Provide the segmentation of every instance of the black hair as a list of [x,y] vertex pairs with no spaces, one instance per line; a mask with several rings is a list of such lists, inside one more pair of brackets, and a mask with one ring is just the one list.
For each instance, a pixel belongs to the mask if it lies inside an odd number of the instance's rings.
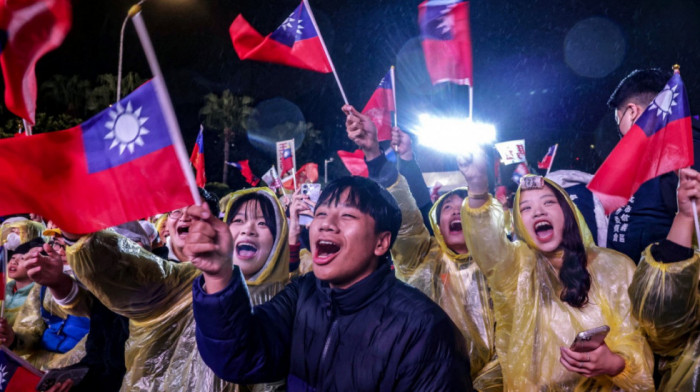
[[564,220],[564,227],[561,245],[564,251],[562,267],[559,272],[559,278],[564,287],[560,295],[561,300],[576,308],[581,308],[588,303],[588,293],[591,283],[590,275],[587,269],[587,260],[585,248],[581,235],[581,230],[578,226],[575,214],[564,195],[549,184],[545,183],[554,193],[563,212]]
[[439,224],[441,216],[442,208],[443,205],[447,199],[452,197],[454,195],[458,195],[460,198],[465,199],[468,195],[468,194],[467,190],[463,189],[457,189],[450,192],[440,199],[440,200],[436,208],[436,216],[437,220],[436,224]]
[[10,258],[11,259],[14,254],[26,254],[30,250],[36,247],[41,247],[45,242],[42,237],[37,237],[27,242],[23,243],[13,250],[8,250],[8,262]]
[[363,213],[370,215],[375,221],[375,234],[387,231],[391,234],[390,248],[394,243],[401,225],[401,211],[394,197],[385,189],[376,182],[367,178],[356,176],[345,176],[331,182],[324,189],[319,197],[316,208],[322,205],[338,204],[341,200],[341,195],[347,190],[348,192],[346,202],[359,210]]
[[253,192],[242,196],[234,201],[229,209],[225,224],[230,225],[237,211],[248,201],[255,201],[260,207],[266,224],[272,234],[273,238],[276,238],[277,230],[276,216],[274,207],[271,200],[266,196],[257,192]]
[[207,203],[211,212],[214,217],[219,217],[220,211],[218,203],[220,199],[216,195],[204,189],[205,188],[198,187],[199,193],[203,201]]
[[608,107],[612,109],[618,109],[630,101],[642,107],[646,107],[665,86],[671,76],[670,72],[665,72],[657,68],[650,69],[638,69],[633,71],[620,82],[610,97],[607,103]]

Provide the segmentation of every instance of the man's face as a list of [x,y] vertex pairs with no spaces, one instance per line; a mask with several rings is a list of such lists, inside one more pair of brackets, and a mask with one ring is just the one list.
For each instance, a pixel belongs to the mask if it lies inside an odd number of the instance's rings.
[[460,211],[463,200],[458,194],[453,194],[445,199],[440,208],[440,216],[439,225],[440,231],[448,248],[459,254],[463,254],[467,253],[467,249],[465,240],[462,229],[462,225],[460,217]]
[[[189,227],[193,224],[193,219],[187,212],[188,206],[180,209],[170,212],[165,225],[166,226],[171,238],[171,245],[173,250],[179,259],[183,255],[182,250],[185,244],[185,240],[189,232]],[[179,261],[185,261],[184,259]]]
[[331,287],[346,288],[351,286],[371,274],[377,267],[379,257],[388,251],[391,239],[390,232],[375,233],[375,220],[368,214],[362,212],[347,202],[348,190],[341,194],[340,201],[336,204],[325,203],[317,206],[313,220],[309,228],[309,232],[314,265],[313,269],[315,276],[321,280],[330,282]]
[[643,111],[643,109],[639,106],[634,103],[630,102],[615,110],[615,119],[619,130],[622,136],[625,136],[628,131],[629,131]]

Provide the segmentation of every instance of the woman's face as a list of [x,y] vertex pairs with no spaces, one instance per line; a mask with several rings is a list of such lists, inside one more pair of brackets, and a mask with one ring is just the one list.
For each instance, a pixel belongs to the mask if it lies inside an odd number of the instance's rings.
[[562,242],[564,227],[564,214],[553,190],[546,186],[544,188],[521,191],[520,198],[519,209],[523,224],[528,234],[539,250],[546,252],[551,252],[557,250],[560,246]]
[[463,254],[467,253],[466,241],[463,234],[462,225],[460,217],[460,211],[464,199],[457,194],[453,194],[445,199],[441,207],[440,216],[438,224],[446,245],[452,250],[459,254]]
[[267,225],[260,204],[255,200],[248,200],[241,205],[235,213],[229,227],[234,243],[234,251],[233,256],[234,264],[240,268],[246,279],[248,279],[258,272],[265,264],[268,259],[274,243],[274,238],[270,229]]

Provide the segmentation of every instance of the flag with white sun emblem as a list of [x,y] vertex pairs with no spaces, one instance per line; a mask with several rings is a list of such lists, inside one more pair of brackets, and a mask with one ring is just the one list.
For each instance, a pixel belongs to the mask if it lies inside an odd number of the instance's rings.
[[0,140],[0,167],[8,169],[0,171],[0,215],[34,212],[54,222],[65,231],[80,234],[87,233],[194,204],[187,177],[177,155],[176,147],[182,149],[185,156],[184,147],[174,142],[163,115],[162,105],[156,94],[153,80],[146,83],[126,97],[82,124],[68,130],[38,134],[29,137]]
[[600,200],[604,207],[606,214],[610,214],[618,208],[624,206],[644,182],[669,172],[692,165],[694,160],[691,119],[686,91],[679,72],[676,71],[664,88],[654,99],[631,128],[616,146],[595,174],[588,187]]
[[242,15],[238,15],[229,28],[230,35],[236,52],[242,60],[253,60],[276,63],[323,73],[330,73],[332,70],[320,37],[306,4],[302,2],[274,32],[264,37],[245,20]]
[[469,25],[469,2],[453,0],[427,0],[419,5],[419,25],[421,32],[421,38],[427,69],[433,84],[444,82],[473,86],[472,75],[472,49]]
[[33,392],[41,380],[42,372],[36,369],[24,360],[3,346],[0,349],[0,392]]

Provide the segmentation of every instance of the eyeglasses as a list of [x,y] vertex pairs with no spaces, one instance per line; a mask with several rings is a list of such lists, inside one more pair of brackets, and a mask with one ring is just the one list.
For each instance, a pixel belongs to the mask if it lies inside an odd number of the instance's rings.
[[179,209],[181,210],[176,210],[172,211],[168,214],[168,218],[170,219],[177,220],[181,218],[184,214],[185,213],[185,209]]
[[65,249],[65,245],[58,242],[59,241],[54,240],[52,241],[50,241],[49,244],[52,248],[53,250],[59,252],[57,251],[63,250]]

